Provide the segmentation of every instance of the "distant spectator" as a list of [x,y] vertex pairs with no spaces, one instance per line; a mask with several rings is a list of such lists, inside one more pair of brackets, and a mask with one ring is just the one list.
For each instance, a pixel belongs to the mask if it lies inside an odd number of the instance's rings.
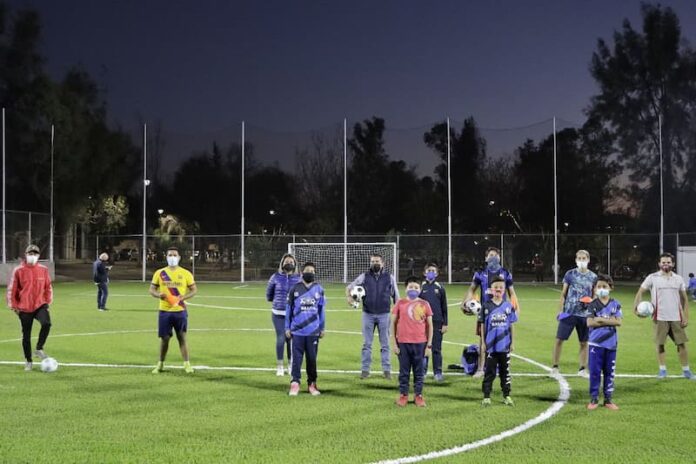
[[688,286],[687,290],[689,294],[692,298],[692,300],[696,301],[696,277],[694,277],[694,273],[690,273],[688,274],[689,278]]
[[535,274],[535,278],[536,282],[543,282],[544,278],[544,263],[539,254],[535,254],[534,258],[532,260],[532,264],[534,268]]
[[109,257],[108,253],[101,253],[98,258],[93,264],[93,280],[98,289],[97,294],[97,309],[100,311],[107,311],[106,304],[108,294],[108,286],[109,282],[108,273],[111,268],[112,267],[107,265]]

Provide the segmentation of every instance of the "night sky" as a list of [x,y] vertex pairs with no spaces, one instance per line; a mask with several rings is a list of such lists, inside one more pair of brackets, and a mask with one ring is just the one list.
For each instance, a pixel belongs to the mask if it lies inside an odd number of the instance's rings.
[[[376,115],[384,117],[389,128],[421,128],[448,116],[458,121],[472,114],[482,128],[522,127],[556,116],[568,121],[583,122],[583,110],[597,89],[587,69],[598,38],[610,39],[625,17],[640,31],[640,1],[453,1],[449,2],[381,1],[325,2],[291,1],[9,1],[11,8],[31,6],[40,12],[44,26],[43,50],[50,73],[59,78],[71,65],[80,63],[106,88],[110,118],[126,127],[136,127],[139,117],[150,122],[160,121],[168,131],[197,133],[237,127],[240,121],[278,131],[309,130],[329,126],[348,117],[349,123]],[[674,0],[661,3],[677,11],[685,38],[696,41],[696,1]]]

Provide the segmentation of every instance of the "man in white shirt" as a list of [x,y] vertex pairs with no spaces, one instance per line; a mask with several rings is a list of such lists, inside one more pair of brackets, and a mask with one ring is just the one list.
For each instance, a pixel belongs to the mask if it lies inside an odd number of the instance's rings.
[[644,291],[651,291],[651,301],[654,307],[653,317],[655,342],[659,367],[658,378],[666,378],[667,374],[665,355],[665,342],[668,335],[677,346],[678,353],[684,377],[688,379],[695,379],[688,365],[688,353],[686,344],[688,340],[685,330],[688,324],[688,299],[684,279],[672,271],[674,267],[674,256],[669,253],[662,253],[659,260],[659,271],[648,275],[637,292],[634,301],[634,313],[637,314],[637,306],[641,302]]

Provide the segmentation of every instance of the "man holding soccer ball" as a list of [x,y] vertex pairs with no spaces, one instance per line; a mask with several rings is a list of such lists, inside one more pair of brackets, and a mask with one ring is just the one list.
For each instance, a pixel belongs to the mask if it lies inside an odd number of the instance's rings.
[[667,377],[665,346],[664,347],[668,335],[677,346],[678,354],[684,377],[688,379],[695,379],[688,365],[688,353],[686,344],[688,340],[685,330],[688,324],[688,299],[685,282],[682,277],[673,272],[674,264],[674,256],[669,253],[662,253],[658,263],[660,270],[647,276],[636,293],[634,304],[634,313],[640,316],[638,307],[642,300],[642,296],[645,291],[650,291],[652,304],[654,308],[653,316],[654,330],[654,337],[659,367],[658,378],[662,379]]
[[34,319],[38,320],[41,326],[36,349],[33,354],[42,360],[48,358],[43,349],[50,331],[51,325],[49,306],[52,302],[53,291],[50,276],[47,268],[38,263],[40,251],[37,245],[30,244],[25,251],[25,258],[18,267],[14,269],[7,288],[7,299],[8,305],[19,317],[22,330],[22,347],[26,361],[25,366],[25,371],[31,371],[33,367],[31,347],[31,332]]
[[346,297],[349,305],[353,306],[354,300],[350,293],[354,287],[361,286],[365,289],[365,295],[363,299],[362,328],[363,340],[361,374],[362,379],[369,377],[372,354],[372,345],[375,327],[378,331],[381,353],[381,363],[385,379],[391,379],[391,370],[389,340],[389,331],[391,302],[396,302],[399,298],[398,288],[394,276],[384,269],[382,256],[378,254],[371,254],[370,259],[370,266],[369,270],[361,274],[350,284],[346,288]]

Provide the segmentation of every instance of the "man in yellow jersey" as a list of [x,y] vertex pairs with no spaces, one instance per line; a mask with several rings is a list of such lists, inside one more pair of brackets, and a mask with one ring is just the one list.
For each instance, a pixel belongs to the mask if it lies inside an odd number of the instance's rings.
[[175,247],[170,247],[167,251],[167,260],[168,266],[157,270],[154,274],[149,292],[152,296],[159,299],[159,319],[158,334],[161,339],[160,358],[156,367],[152,372],[156,374],[163,371],[164,363],[173,329],[176,335],[180,347],[185,373],[194,373],[190,363],[186,339],[187,325],[187,313],[185,301],[193,297],[198,291],[192,274],[178,265],[180,260],[179,250]]

